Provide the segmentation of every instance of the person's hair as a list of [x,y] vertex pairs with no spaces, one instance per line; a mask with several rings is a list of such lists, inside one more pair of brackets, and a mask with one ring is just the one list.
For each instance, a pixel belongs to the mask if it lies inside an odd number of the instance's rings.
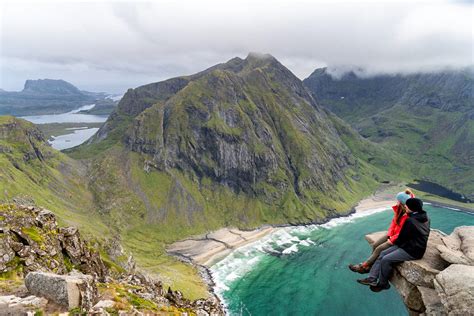
[[[400,221],[402,217],[406,212],[406,205],[399,203],[396,217],[396,221],[397,225],[400,224]],[[405,192],[406,194],[406,191]]]
[[409,189],[407,189],[409,188],[405,189],[404,193],[410,195],[410,196],[414,196],[413,192]]

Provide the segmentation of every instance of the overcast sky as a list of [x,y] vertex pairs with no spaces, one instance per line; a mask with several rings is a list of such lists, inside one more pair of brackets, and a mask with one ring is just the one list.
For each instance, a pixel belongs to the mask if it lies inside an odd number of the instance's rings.
[[7,90],[22,90],[25,79],[43,78],[64,79],[85,90],[120,93],[128,88],[176,76],[190,74],[237,56],[245,57],[249,51],[271,53],[303,80],[317,67],[327,66],[339,69],[357,66],[372,72],[403,72],[430,71],[448,67],[455,68],[472,65],[474,45],[473,30],[474,1],[413,1],[369,1],[276,1],[175,0],[167,1],[40,1],[2,0],[0,4],[0,88]]

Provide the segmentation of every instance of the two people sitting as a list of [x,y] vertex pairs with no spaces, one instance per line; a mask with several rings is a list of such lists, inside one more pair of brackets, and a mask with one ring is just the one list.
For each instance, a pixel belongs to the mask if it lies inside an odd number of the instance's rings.
[[406,190],[397,194],[397,205],[393,206],[394,216],[386,236],[374,242],[372,255],[363,263],[356,265],[348,265],[352,271],[360,273],[369,273],[369,278],[356,280],[361,284],[368,285],[372,291],[377,292],[390,288],[389,281],[393,268],[394,264],[412,260],[417,260],[422,258],[426,250],[430,229],[430,221],[425,210],[423,208],[423,201],[415,197],[410,190]]

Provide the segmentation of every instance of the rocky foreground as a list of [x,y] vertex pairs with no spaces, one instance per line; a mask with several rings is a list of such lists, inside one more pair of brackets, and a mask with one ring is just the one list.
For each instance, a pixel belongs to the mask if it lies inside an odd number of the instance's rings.
[[[411,315],[474,315],[474,226],[462,226],[456,228],[449,236],[438,230],[432,230],[429,237],[427,250],[423,258],[419,260],[405,262],[397,266],[390,281],[399,292],[408,310]],[[367,240],[371,245],[386,232],[377,232],[365,236]]]
[[49,314],[68,312],[73,314],[116,315],[153,315],[157,314],[190,315],[222,315],[223,311],[218,299],[214,297],[193,301],[186,300],[179,291],[165,290],[161,282],[150,278],[142,274],[116,267],[113,262],[104,261],[96,250],[82,239],[77,229],[73,227],[58,227],[54,214],[47,210],[30,206],[9,204],[0,206],[0,315],[24,315],[42,312]]

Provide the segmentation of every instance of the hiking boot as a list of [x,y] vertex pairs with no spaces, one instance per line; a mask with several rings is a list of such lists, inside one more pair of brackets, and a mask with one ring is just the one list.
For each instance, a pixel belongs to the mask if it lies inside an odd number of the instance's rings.
[[377,286],[377,279],[370,277],[363,279],[358,279],[357,282],[364,285],[373,286]]
[[359,264],[355,265],[351,264],[348,266],[351,271],[356,272],[361,274],[365,274],[370,272],[370,267],[364,264]]
[[383,290],[387,290],[391,287],[390,286],[388,283],[385,285],[378,285],[380,284],[372,285],[371,283],[370,288],[370,290],[374,292],[379,292]]

